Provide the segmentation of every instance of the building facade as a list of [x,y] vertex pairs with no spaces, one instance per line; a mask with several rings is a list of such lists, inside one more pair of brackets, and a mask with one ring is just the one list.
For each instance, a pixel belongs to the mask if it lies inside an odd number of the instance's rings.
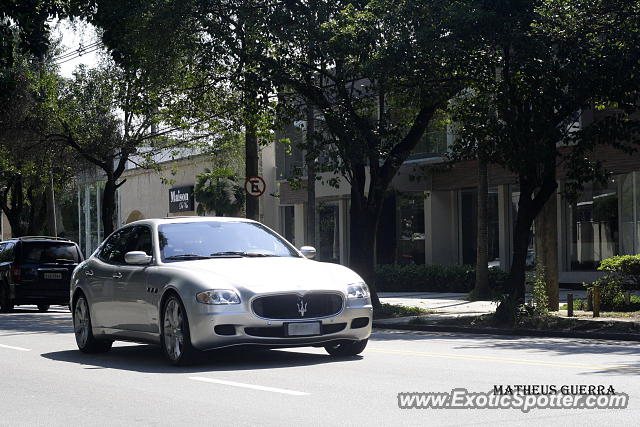
[[[477,163],[471,161],[447,165],[443,155],[454,139],[445,133],[430,133],[402,166],[392,183],[383,211],[378,237],[377,260],[378,264],[395,263],[438,264],[474,264],[476,251],[477,186]],[[594,154],[612,174],[607,185],[587,184],[582,194],[574,200],[564,193],[564,171],[558,171],[557,212],[559,283],[580,283],[593,280],[600,275],[595,271],[601,260],[619,254],[640,253],[640,158],[603,145]],[[331,175],[322,173],[322,180],[316,183],[316,243],[319,260],[348,264],[350,187],[343,177],[337,187],[328,185]],[[493,165],[489,170],[489,264],[509,272],[512,255],[513,230],[518,206],[519,191],[516,177],[507,171]],[[277,206],[278,230],[298,246],[310,243],[306,231],[307,192],[305,188],[293,188],[289,182],[294,170],[302,167],[303,153],[296,149],[284,150],[276,145],[276,172],[279,195]],[[534,228],[526,263],[532,266],[535,261]],[[303,138],[302,131],[291,128],[284,137],[294,140]]]

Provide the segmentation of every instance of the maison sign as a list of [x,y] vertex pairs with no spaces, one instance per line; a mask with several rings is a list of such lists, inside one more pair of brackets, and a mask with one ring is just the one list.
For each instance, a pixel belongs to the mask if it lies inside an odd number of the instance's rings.
[[194,211],[194,186],[184,186],[180,187],[173,188],[169,190],[169,213],[190,211]]

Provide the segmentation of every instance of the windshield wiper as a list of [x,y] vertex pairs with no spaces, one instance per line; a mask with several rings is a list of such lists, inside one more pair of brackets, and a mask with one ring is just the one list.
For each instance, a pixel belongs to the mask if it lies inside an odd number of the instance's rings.
[[166,257],[163,259],[168,260],[190,260],[205,259],[209,259],[212,257],[210,256],[205,255],[189,254],[178,254],[180,255],[175,255]]
[[210,254],[212,257],[223,256],[250,257],[274,257],[279,256],[274,254],[262,252],[240,251],[223,251],[221,252],[217,252]]

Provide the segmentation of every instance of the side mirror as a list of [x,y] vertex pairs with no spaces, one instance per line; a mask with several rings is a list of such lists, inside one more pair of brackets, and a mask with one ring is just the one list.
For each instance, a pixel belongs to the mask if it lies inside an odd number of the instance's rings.
[[301,246],[300,251],[306,259],[311,259],[315,258],[316,254],[316,250],[314,247],[310,246]]
[[152,259],[152,257],[148,255],[143,251],[130,251],[125,254],[125,261],[127,264],[138,265],[146,265],[150,263]]

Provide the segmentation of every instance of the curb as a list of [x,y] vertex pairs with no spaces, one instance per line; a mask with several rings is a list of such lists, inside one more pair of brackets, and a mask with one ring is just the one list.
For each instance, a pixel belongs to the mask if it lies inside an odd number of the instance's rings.
[[439,325],[405,324],[386,324],[373,321],[373,327],[383,329],[391,329],[413,331],[442,332],[446,332],[489,335],[523,336],[540,337],[569,338],[628,341],[640,341],[640,334],[628,333],[585,332],[520,329],[510,328],[474,328],[457,326]]

